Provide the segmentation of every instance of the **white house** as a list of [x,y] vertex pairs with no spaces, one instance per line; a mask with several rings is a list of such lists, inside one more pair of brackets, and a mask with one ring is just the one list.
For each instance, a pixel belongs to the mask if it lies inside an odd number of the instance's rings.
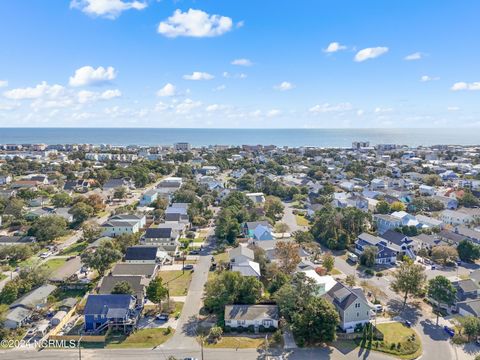
[[259,331],[260,327],[267,328],[278,328],[279,316],[278,306],[274,305],[226,305],[224,315],[225,325],[232,328],[246,328],[253,326],[255,331]]

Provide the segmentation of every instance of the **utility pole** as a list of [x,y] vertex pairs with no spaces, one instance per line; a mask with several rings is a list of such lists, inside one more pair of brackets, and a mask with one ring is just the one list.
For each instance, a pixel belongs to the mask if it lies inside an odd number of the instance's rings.
[[202,335],[200,335],[201,351],[201,360],[204,360],[204,336]]
[[80,337],[78,341],[79,356],[79,360],[80,360],[82,359],[81,354],[81,341],[83,337],[83,335],[81,336]]

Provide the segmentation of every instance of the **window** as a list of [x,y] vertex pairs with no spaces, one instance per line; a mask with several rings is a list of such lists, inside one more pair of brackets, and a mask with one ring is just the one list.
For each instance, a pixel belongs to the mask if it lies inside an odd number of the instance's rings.
[[357,312],[357,319],[359,316],[359,312]]

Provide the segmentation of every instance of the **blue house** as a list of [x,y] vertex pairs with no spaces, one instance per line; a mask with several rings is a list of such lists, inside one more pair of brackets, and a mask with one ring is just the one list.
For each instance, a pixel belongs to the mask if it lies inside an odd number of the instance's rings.
[[121,329],[125,332],[132,330],[137,321],[137,315],[135,311],[135,306],[136,300],[132,295],[124,294],[104,294],[100,295],[89,295],[85,306],[84,313],[85,320],[84,327],[85,331],[88,332],[98,333],[109,328]]
[[258,225],[255,229],[253,233],[253,239],[256,240],[272,240],[274,239],[270,229],[269,227],[262,225]]
[[143,194],[141,199],[140,202],[140,206],[147,206],[151,204],[152,202],[156,201],[158,197],[158,193],[156,190],[152,189],[147,191]]

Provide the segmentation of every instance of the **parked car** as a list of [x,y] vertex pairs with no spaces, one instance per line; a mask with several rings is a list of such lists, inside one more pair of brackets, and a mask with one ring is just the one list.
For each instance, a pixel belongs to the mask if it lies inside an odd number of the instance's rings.
[[193,270],[194,267],[193,264],[187,264],[185,265],[184,265],[183,269],[186,270]]
[[383,306],[380,304],[374,304],[374,308],[375,312],[382,312],[383,310]]
[[409,327],[409,329],[412,325],[412,323],[410,321],[406,320],[404,322],[405,326]]
[[200,253],[199,250],[192,250],[188,253],[191,255],[198,255]]
[[164,313],[157,315],[155,319],[158,320],[164,321],[168,321],[169,315],[165,313]]
[[456,334],[455,333],[454,329],[451,328],[447,326],[444,326],[444,331],[451,337],[452,337]]

